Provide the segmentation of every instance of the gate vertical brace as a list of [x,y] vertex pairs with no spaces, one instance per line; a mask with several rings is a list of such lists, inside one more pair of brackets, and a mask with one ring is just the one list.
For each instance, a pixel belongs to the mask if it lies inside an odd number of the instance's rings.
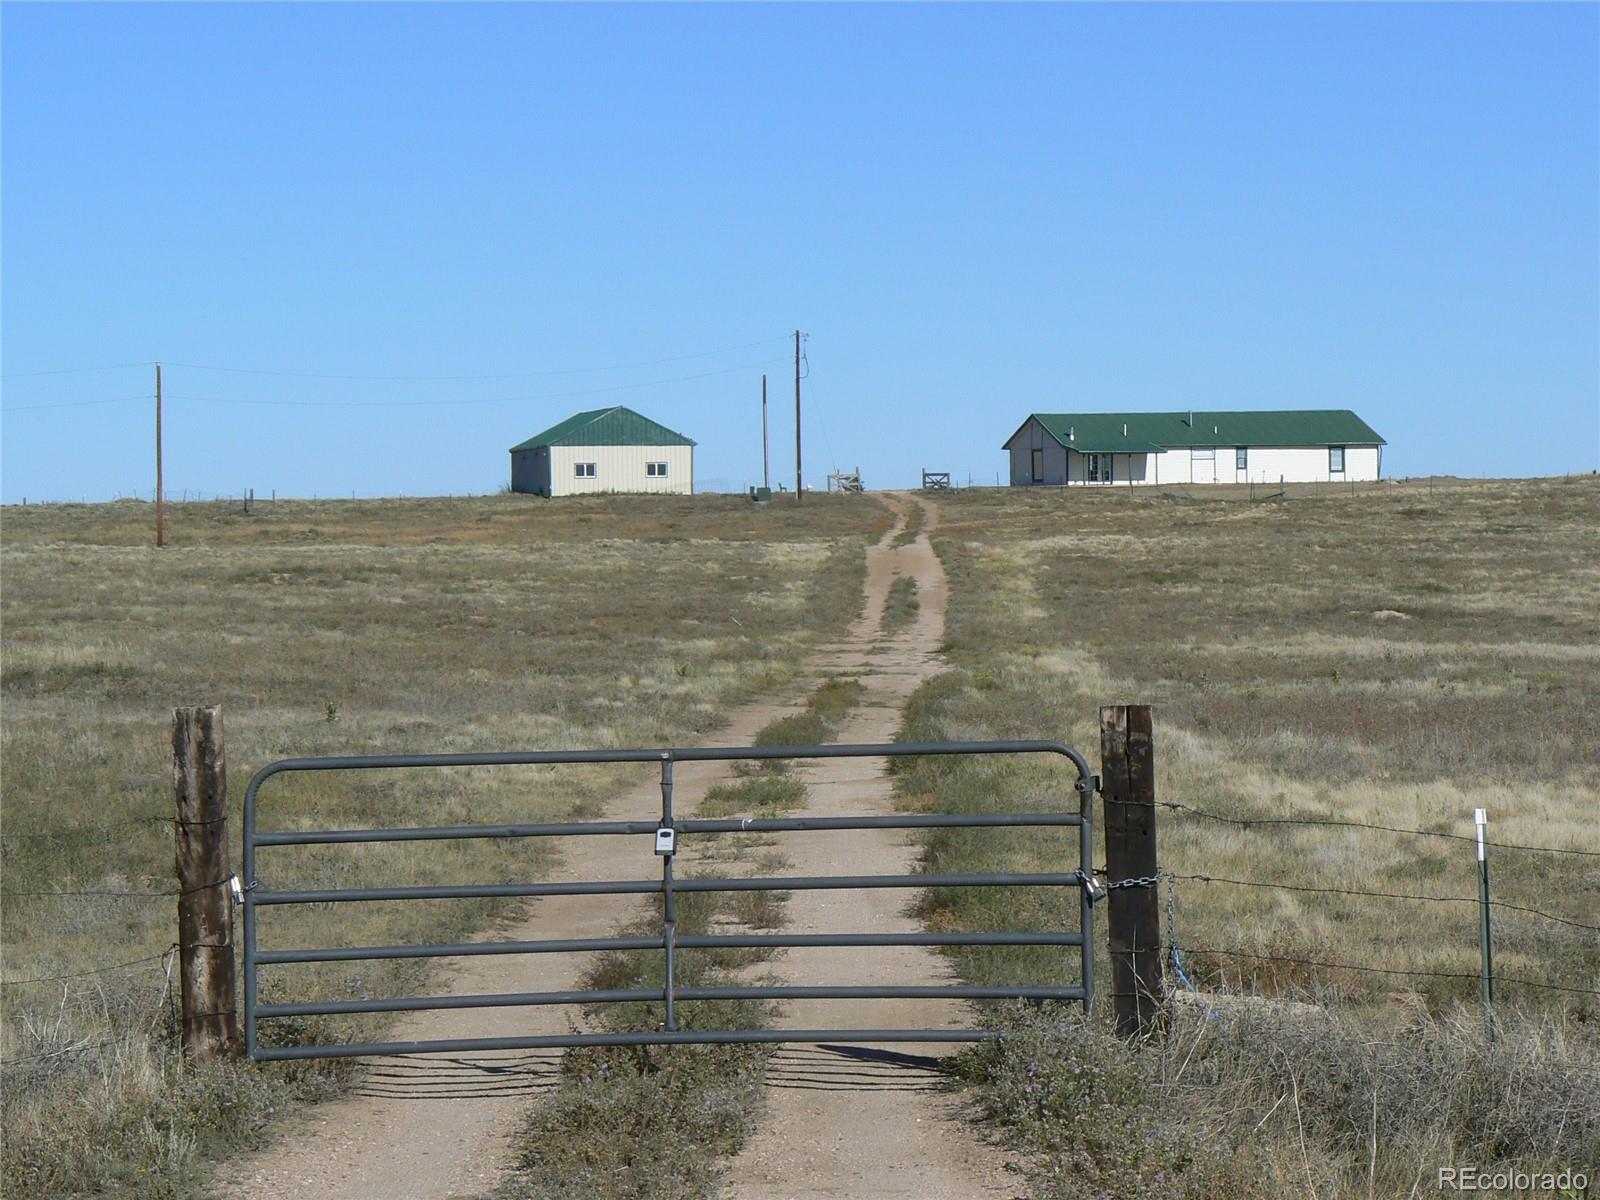
[[[1093,899],[1087,886],[1078,888],[1080,897],[1081,977],[1084,992],[1083,1003],[1085,1015],[1092,1013],[1094,989],[1094,942]],[[1092,829],[1092,817],[1095,782],[1093,776],[1081,771],[1076,785],[1079,795],[1079,835],[1080,871],[1087,873],[1092,872],[1094,855]]]
[[[1111,885],[1107,919],[1115,1025],[1119,1036],[1142,1036],[1154,1031],[1163,997],[1158,896],[1155,881],[1159,871],[1156,836],[1152,714],[1150,705],[1103,706],[1100,711],[1107,876]],[[1116,887],[1117,881],[1145,880],[1149,882]]]
[[[676,1031],[675,1006],[675,932],[676,916],[673,886],[673,852],[663,854],[663,940],[665,960],[663,997],[665,1006],[665,1022],[667,1031]],[[662,828],[673,828],[673,760],[669,751],[663,754],[661,766]]]

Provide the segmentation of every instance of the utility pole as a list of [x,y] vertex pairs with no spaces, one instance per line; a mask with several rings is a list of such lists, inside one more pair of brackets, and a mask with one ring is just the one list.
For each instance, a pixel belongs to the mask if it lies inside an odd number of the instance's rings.
[[768,434],[768,410],[767,375],[763,372],[762,379],[762,425],[763,447],[763,487],[770,491],[769,447]]
[[164,493],[162,451],[162,371],[160,363],[155,363],[155,412],[156,486],[155,490],[156,522],[156,547],[160,548],[164,546]]
[[801,416],[801,331],[795,330],[795,405],[796,435],[796,494],[797,502],[803,499]]

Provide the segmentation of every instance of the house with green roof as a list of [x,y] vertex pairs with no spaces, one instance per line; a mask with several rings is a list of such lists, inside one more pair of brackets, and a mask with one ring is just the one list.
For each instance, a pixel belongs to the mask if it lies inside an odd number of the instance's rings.
[[693,494],[693,440],[621,405],[578,413],[510,448],[512,491],[549,496],[605,492]]
[[1014,486],[1201,484],[1258,482],[1369,481],[1380,479],[1383,438],[1351,410],[1189,411],[1154,413],[1032,413],[1003,446],[1010,455],[1010,483]]

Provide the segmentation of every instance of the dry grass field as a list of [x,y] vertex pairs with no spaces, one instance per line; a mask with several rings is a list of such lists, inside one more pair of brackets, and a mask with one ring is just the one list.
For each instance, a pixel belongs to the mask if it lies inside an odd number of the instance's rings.
[[[1600,564],[1600,478],[1463,485],[1421,494],[1399,484],[1358,495],[1257,502],[1086,491],[962,492],[946,503],[937,544],[953,580],[948,652],[956,669],[923,693],[917,716],[947,736],[1062,736],[1098,758],[1097,706],[1148,701],[1156,707],[1157,799],[1246,818],[1327,818],[1471,836],[1474,807],[1488,808],[1491,840],[1589,851],[1584,855],[1491,851],[1495,898],[1594,925],[1600,900]],[[1396,901],[1180,881],[1179,939],[1190,945],[1473,975],[1479,966],[1475,905]],[[1476,897],[1472,843],[1312,825],[1247,827],[1164,810],[1159,827],[1160,860],[1174,872],[1332,888]],[[1504,975],[1600,989],[1600,936],[1510,909],[1497,915],[1497,967]],[[1474,995],[1475,981],[1365,976],[1219,954],[1197,954],[1193,965],[1202,977],[1274,990],[1321,986],[1351,1001],[1411,990],[1435,1001]],[[1507,1003],[1600,1014],[1596,996],[1505,986]],[[1026,766],[986,768],[1008,774],[1011,795],[1049,786]]]
[[[8,508],[3,515],[3,962],[5,1177],[22,1195],[187,1195],[200,1185],[206,1156],[255,1137],[286,1102],[338,1084],[338,1071],[185,1070],[176,1060],[164,954],[173,941],[170,721],[174,705],[220,701],[225,709],[230,790],[237,800],[254,769],[277,757],[309,754],[667,744],[714,730],[729,704],[787,687],[806,648],[845,626],[859,610],[863,541],[888,525],[881,505],[817,497],[803,505],[753,505],[741,498],[580,499],[553,503],[506,496],[445,501],[313,502],[176,506],[169,515],[167,550],[153,550],[148,504]],[[533,820],[580,812],[619,778],[601,769],[525,770],[293,778],[263,794],[264,828]],[[438,842],[422,853],[404,844],[335,855],[308,848],[282,860],[285,886],[497,881],[538,872],[533,846]],[[452,940],[490,922],[492,905],[456,901],[356,906],[340,930],[355,943]],[[394,994],[418,986],[415,963],[297,967],[268,976],[264,996]],[[264,914],[263,942],[316,944],[315,911]]]
[[[1528,1166],[1600,1156],[1600,531],[1600,478],[1297,490],[1283,501],[1252,501],[1244,489],[1179,496],[1115,490],[968,491],[946,498],[936,544],[952,580],[947,654],[953,668],[914,697],[907,739],[1061,736],[1098,759],[1097,706],[1110,702],[1154,704],[1158,800],[1260,824],[1160,809],[1159,858],[1176,879],[1175,928],[1201,1002],[1181,1008],[1167,1052],[1131,1056],[1096,1030],[1022,1016],[999,1057],[978,1055],[973,1071],[988,1106],[1035,1152],[1039,1195],[1408,1195],[1427,1163],[1514,1161]],[[1071,804],[1067,778],[1036,763],[937,760],[901,774],[902,802],[911,807],[981,809]],[[1490,839],[1582,853],[1491,848],[1501,1042],[1485,1048],[1478,1012],[1477,880],[1472,842],[1289,820],[1361,822],[1470,838],[1475,806],[1488,808]],[[950,834],[928,839],[929,871],[1059,869],[1075,855],[1065,840]],[[941,928],[1055,927],[1065,918],[1051,903],[967,889],[927,895],[925,919]],[[973,981],[1072,978],[1076,963],[1045,952],[982,948],[960,953],[959,969]],[[1121,1122],[1148,1132],[1137,1151],[1098,1131]]]
[[[1600,481],[1573,479],[1291,489],[1286,499],[1253,499],[1247,490],[969,490],[943,495],[935,544],[950,578],[947,671],[912,697],[905,739],[1061,737],[1098,759],[1097,707],[1123,701],[1155,705],[1158,802],[1162,864],[1177,876],[1171,917],[1199,998],[1177,1009],[1162,1044],[1135,1050],[1051,1006],[994,1014],[1007,1040],[963,1060],[978,1102],[1022,1148],[1036,1196],[1408,1196],[1435,1162],[1549,1166],[1600,1153]],[[796,687],[796,663],[858,612],[864,539],[887,527],[882,506],[838,497],[770,507],[722,497],[540,501],[503,498],[182,506],[171,515],[169,551],[152,550],[147,504],[7,509],[3,515],[3,965],[5,1174],[22,1195],[192,1196],[203,1185],[206,1159],[257,1138],[284,1106],[339,1086],[338,1068],[191,1070],[176,1057],[162,957],[174,937],[175,905],[172,888],[168,724],[173,705],[217,700],[225,705],[232,793],[264,762],[290,754],[652,744],[704,735],[730,703]],[[476,822],[581,812],[620,781],[612,772],[531,768],[411,779],[302,777],[274,782],[267,826]],[[283,886],[492,881],[538,871],[532,847],[299,849]],[[896,772],[906,807],[997,810],[1073,803],[1067,778],[1035,761],[937,759]],[[1076,854],[1066,841],[994,830],[930,836],[925,863],[933,871],[1059,869]],[[924,898],[924,919],[941,930],[1072,925],[1077,904],[965,888]],[[488,904],[367,904],[341,921],[354,942],[453,939],[493,920]],[[1492,840],[1549,849],[1492,848],[1501,1038],[1487,1044],[1478,1016],[1473,808],[1488,808]],[[271,977],[272,996],[402,993],[420,984],[404,962],[303,967]],[[1049,951],[975,947],[955,959],[972,982],[1072,980],[1076,958]],[[711,802],[787,808],[801,799],[792,779],[754,775]],[[832,684],[771,738],[790,741],[853,698]],[[274,911],[263,940],[314,944],[316,912]],[[595,1123],[588,1100],[534,1114],[531,1132]],[[708,1108],[709,1140],[743,1138]],[[743,1059],[730,1066],[730,1087],[756,1087]],[[1426,832],[1422,836],[1331,824],[1342,820]],[[903,588],[894,622],[914,611],[916,595]],[[631,1076],[606,1103],[629,1105]]]

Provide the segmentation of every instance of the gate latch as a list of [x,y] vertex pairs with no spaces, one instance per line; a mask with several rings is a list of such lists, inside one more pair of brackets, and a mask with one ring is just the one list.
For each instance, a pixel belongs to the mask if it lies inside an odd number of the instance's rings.
[[659,826],[655,834],[655,854],[665,856],[672,856],[675,851],[675,829],[669,826]]

